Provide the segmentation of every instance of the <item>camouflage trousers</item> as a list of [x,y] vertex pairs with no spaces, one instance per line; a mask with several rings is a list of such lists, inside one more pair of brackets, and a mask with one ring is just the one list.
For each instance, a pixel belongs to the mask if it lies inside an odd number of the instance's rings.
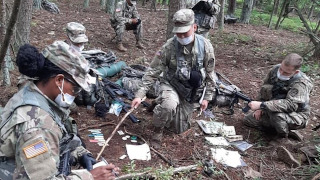
[[289,113],[285,113],[273,112],[263,111],[263,113],[261,116],[260,120],[257,120],[253,115],[254,111],[245,116],[244,121],[243,123],[247,126],[255,128],[261,130],[274,131],[278,134],[281,135],[285,135],[289,133],[289,130],[301,129],[305,127],[307,122],[307,120],[304,116],[300,114],[295,112]]
[[135,35],[136,41],[137,41],[141,40],[142,36],[142,22],[139,24],[138,25],[134,24],[129,24],[122,22],[117,22],[113,24],[112,25],[116,33],[116,42],[118,43],[122,42],[123,38],[123,33],[124,35],[125,30],[133,30],[133,34]]
[[169,84],[161,83],[160,86],[160,94],[156,101],[157,104],[153,111],[154,112],[153,117],[153,124],[155,127],[162,128],[166,127],[178,134],[183,132],[190,128],[190,121],[193,110],[193,105],[189,103],[182,99],[180,99],[178,94],[174,88],[170,85]]

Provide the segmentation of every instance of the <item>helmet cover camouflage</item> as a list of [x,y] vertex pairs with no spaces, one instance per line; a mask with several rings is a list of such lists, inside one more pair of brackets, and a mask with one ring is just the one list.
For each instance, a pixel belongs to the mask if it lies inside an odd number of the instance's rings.
[[55,41],[54,43],[46,47],[42,53],[45,58],[66,72],[71,75],[76,82],[86,91],[90,91],[89,85],[92,84],[92,77],[88,74],[89,72],[89,64],[87,60],[80,54],[77,52],[73,52],[69,50],[69,45],[62,41]]
[[88,38],[85,34],[86,30],[84,26],[82,24],[75,22],[69,22],[66,28],[67,34],[70,40],[74,43],[83,43],[88,42]]
[[175,33],[185,33],[189,31],[191,27],[194,23],[194,12],[190,9],[181,9],[174,14],[173,19],[174,27],[172,32]]

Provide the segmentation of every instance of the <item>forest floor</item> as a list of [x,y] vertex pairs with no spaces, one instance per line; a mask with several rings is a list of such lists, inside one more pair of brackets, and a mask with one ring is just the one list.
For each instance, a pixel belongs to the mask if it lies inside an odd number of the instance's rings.
[[[115,34],[109,23],[109,15],[100,8],[98,0],[90,1],[90,8],[82,10],[82,1],[61,0],[56,2],[60,9],[60,14],[51,14],[43,10],[33,12],[31,27],[31,44],[41,49],[50,44],[55,40],[66,40],[65,28],[66,24],[73,21],[82,23],[86,27],[89,43],[86,49],[99,49],[106,51],[110,50],[116,53],[118,60],[122,60],[129,64],[142,64],[148,66],[156,52],[166,41],[166,26],[168,6],[155,12],[149,10],[149,3],[146,8],[138,4],[138,8],[144,27],[144,45],[148,48],[141,50],[136,48],[134,35],[130,32],[126,32],[123,45],[129,49],[125,54],[118,51],[113,41]],[[216,29],[210,31],[210,39],[215,49],[216,61],[216,71],[222,73],[227,77],[245,93],[252,98],[256,97],[263,79],[270,68],[274,65],[280,63],[285,54],[292,52],[302,53],[309,41],[304,35],[282,30],[271,30],[263,26],[255,26],[236,23],[230,25],[226,24],[223,33]],[[216,120],[235,127],[236,133],[243,136],[245,140],[254,146],[244,152],[240,152],[243,160],[247,163],[248,167],[236,168],[226,167],[216,162],[215,175],[210,178],[203,175],[200,170],[190,173],[184,173],[177,175],[172,179],[246,179],[245,173],[249,167],[261,173],[264,179],[309,179],[317,173],[311,171],[307,164],[295,169],[289,167],[278,159],[275,146],[271,146],[272,136],[249,128],[241,124],[244,116],[240,106],[236,106],[234,115],[226,115],[222,113],[223,109],[215,108],[214,112]],[[207,119],[202,116],[198,117],[194,116],[191,129],[184,133],[179,135],[166,131],[162,145],[158,151],[178,167],[196,164],[206,159],[210,159],[210,150],[211,146],[205,143],[205,135],[194,120]],[[129,142],[122,140],[120,135],[116,134],[111,140],[102,155],[106,159],[122,169],[121,175],[134,171],[140,172],[151,167],[157,172],[169,168],[168,164],[152,151],[151,161],[137,161],[132,162],[127,158],[120,161],[119,157],[126,154],[125,144]],[[80,130],[81,137],[85,140],[88,149],[96,156],[101,147],[94,143],[89,142],[87,127],[108,122],[112,124],[101,128],[106,140],[124,114],[116,118],[108,114],[104,119],[96,117],[93,109],[89,110],[85,107],[79,107],[79,112],[71,116],[77,120]],[[320,92],[319,85],[319,73],[311,70],[306,73],[314,79],[314,87],[311,97],[311,119],[307,127],[300,131],[305,137],[305,142],[312,142],[318,137],[320,130],[316,131],[311,130],[319,123],[320,113],[319,96]],[[119,128],[124,131],[124,125],[128,131],[143,137],[148,141],[152,135],[152,113],[141,106],[133,113],[143,122],[135,124],[128,120]],[[16,85],[18,73],[16,69],[12,74],[13,88],[0,87],[0,102],[3,107],[10,97],[17,91]],[[161,178],[165,178],[167,174],[157,175]],[[237,150],[229,146],[230,150]],[[313,62],[308,62],[312,67]]]

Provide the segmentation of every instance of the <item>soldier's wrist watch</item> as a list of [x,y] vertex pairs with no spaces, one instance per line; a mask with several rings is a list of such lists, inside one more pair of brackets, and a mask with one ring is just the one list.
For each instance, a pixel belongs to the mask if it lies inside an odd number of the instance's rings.
[[260,109],[266,109],[266,105],[265,102],[262,102],[260,105]]

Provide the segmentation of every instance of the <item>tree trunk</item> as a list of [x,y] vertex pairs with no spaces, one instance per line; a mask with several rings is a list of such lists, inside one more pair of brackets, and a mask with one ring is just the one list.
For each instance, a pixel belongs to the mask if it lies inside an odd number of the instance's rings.
[[13,68],[12,60],[10,54],[10,48],[8,48],[6,53],[4,65],[3,72],[3,84],[1,85],[7,86],[7,87],[11,85],[10,76],[9,70],[12,70]]
[[[315,34],[318,34],[319,30],[320,26],[320,18],[317,24],[317,26],[314,31]],[[318,36],[319,36],[320,35],[318,35]]]
[[84,0],[83,8],[86,9],[89,7],[89,0]]
[[173,24],[172,20],[174,13],[181,9],[186,8],[186,5],[185,0],[170,0],[169,3],[168,22],[167,20],[167,39],[172,38],[174,34],[172,32],[173,28]]
[[29,43],[31,18],[32,18],[32,12],[33,0],[24,0],[22,4],[20,6],[16,28],[15,35],[15,42],[14,51],[16,52],[20,46],[25,45],[23,44]]
[[5,0],[0,0],[0,44],[1,42],[0,47],[3,41],[4,35],[4,28],[6,23],[4,22],[6,22],[5,19],[6,15],[5,10]]
[[113,13],[115,9],[116,4],[116,0],[107,0],[106,5],[106,12],[110,14],[114,14]]
[[156,6],[157,0],[151,0],[150,8],[151,12],[152,10],[156,11]]
[[315,6],[313,1],[310,9],[310,10],[308,14],[308,18],[310,21],[310,19],[313,15],[313,13]]
[[291,0],[284,0],[283,3],[283,5],[282,5],[280,13],[276,24],[275,29],[278,29],[280,25],[280,22],[285,10],[286,4]]
[[277,7],[276,5],[279,4],[279,0],[274,0],[274,4],[272,13],[271,13],[268,25],[269,30],[271,27],[273,15],[274,15]]
[[[236,6],[236,0],[229,0],[229,2],[227,14],[233,17],[235,12]],[[223,8],[223,6],[220,7]]]
[[33,0],[33,8],[37,10],[40,10],[41,8],[41,6],[42,0]]
[[275,0],[276,4],[275,2],[275,8],[274,15],[277,15],[278,13],[279,6],[280,2],[280,0]]
[[106,4],[106,0],[100,0],[100,5],[102,9],[105,9]]
[[313,56],[314,58],[318,60],[318,63],[320,63],[320,42],[316,45],[315,50]]
[[241,16],[240,21],[241,22],[245,24],[249,24],[251,14],[253,6],[253,0],[244,0],[242,12]]
[[6,33],[3,44],[2,43],[0,54],[0,64],[1,64],[0,69],[0,71],[2,67],[2,63],[7,51],[10,41],[11,37],[13,33],[14,26],[16,22],[18,16],[19,8],[21,1],[22,0],[15,0],[14,2],[12,11],[9,23],[8,22]]
[[224,14],[225,0],[220,0],[221,8],[220,6],[220,11],[218,17],[217,23],[218,23],[219,30],[222,31],[224,30]]

